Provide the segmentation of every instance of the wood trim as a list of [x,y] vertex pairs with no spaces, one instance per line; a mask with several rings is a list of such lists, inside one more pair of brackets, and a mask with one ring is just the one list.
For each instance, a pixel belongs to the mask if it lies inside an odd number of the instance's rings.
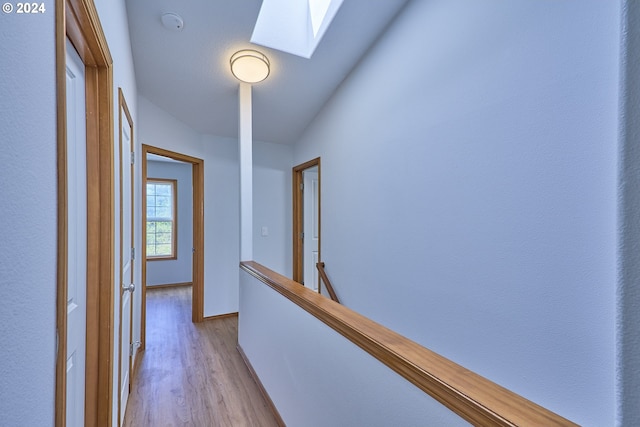
[[475,425],[494,426],[577,426],[574,423],[520,396],[461,366],[359,314],[255,262],[251,261],[239,264],[242,269],[284,296],[344,336],[396,372],[463,418]]
[[123,293],[122,289],[123,277],[122,273],[123,263],[123,252],[124,244],[123,239],[124,235],[123,224],[124,213],[123,206],[123,167],[122,160],[123,156],[122,137],[122,110],[121,89],[118,87],[118,133],[117,137],[118,141],[119,202],[119,249],[118,272],[118,282],[113,291],[118,293],[118,329],[117,338],[118,342],[117,369],[117,392],[116,396],[117,400],[116,407],[116,426],[121,427],[121,406],[122,360],[122,319],[123,315],[122,304]]
[[[149,182],[153,182],[171,185],[172,197],[172,247],[171,246],[172,251],[171,255],[151,256],[147,255],[146,261],[159,261],[176,260],[177,258],[178,213],[177,205],[178,203],[178,183],[177,179],[163,178],[156,178],[146,177],[145,189],[146,191],[146,186]],[[144,232],[146,237],[146,219],[145,222]],[[146,196],[145,198],[145,205],[146,203]],[[146,244],[145,246],[145,252],[146,250]]]
[[301,284],[303,280],[303,242],[300,238],[300,233],[302,233],[303,225],[303,198],[300,189],[303,182],[302,173],[293,168],[292,179],[292,204],[293,212],[292,216],[293,220],[292,241],[293,255],[293,272],[292,276],[293,280]]
[[228,313],[224,314],[209,316],[203,318],[204,321],[215,320],[216,320],[233,317],[238,317],[238,312],[231,312],[233,313]]
[[67,155],[66,142],[67,138],[66,125],[66,51],[65,20],[65,3],[58,1],[55,3],[56,49],[56,75],[57,99],[57,196],[58,200],[57,213],[57,279],[56,322],[58,345],[56,357],[55,420],[55,427],[66,427],[66,368],[67,328],[67,305],[68,291],[67,287],[68,265],[67,192]]
[[[192,295],[192,322],[197,323],[202,322],[204,318],[204,160],[154,146],[142,144],[142,200],[146,200],[147,166],[147,154],[155,154],[192,164],[193,208],[193,246],[195,250],[193,256],[192,279],[193,284]],[[141,349],[145,349],[146,325],[146,280],[147,276],[146,257],[146,233],[142,232],[142,289],[141,302],[142,306],[141,337]],[[142,224],[146,224],[146,203],[142,203]]]
[[66,34],[73,44],[86,66],[102,68],[106,66],[110,68],[113,62],[103,30],[93,0],[65,0],[66,22]]
[[[96,300],[98,324],[87,324],[87,340],[88,343],[94,333],[98,342],[97,355],[97,381],[93,385],[87,380],[97,402],[97,425],[111,425],[112,419],[113,382],[114,320],[114,301],[115,267],[114,242],[115,234],[114,187],[113,82],[112,68],[107,69],[99,68],[95,74],[96,93],[100,94],[95,101],[95,111],[91,113],[87,110],[88,116],[104,117],[104,120],[98,120],[99,144],[92,156],[99,172],[93,176],[92,181],[98,180],[99,207],[95,204],[88,213],[89,217],[98,218],[93,221],[99,224],[99,232],[91,238],[99,242],[97,250],[88,254],[89,258],[95,255],[99,262],[99,280],[90,286],[91,298]],[[85,424],[89,421],[85,417]]]
[[192,165],[193,203],[193,243],[195,250],[193,257],[192,278],[194,285],[192,289],[192,321],[196,323],[203,321],[204,315],[204,215],[204,162],[200,160]]
[[143,351],[146,349],[146,279],[147,275],[146,250],[146,196],[147,156],[147,152],[144,145],[142,145],[141,160],[141,213],[141,246],[140,250],[141,264],[141,317],[140,344],[140,350]]
[[192,286],[192,282],[182,282],[178,283],[174,283],[162,284],[152,285],[146,284],[147,290],[154,289],[169,288],[187,286]]
[[136,354],[136,356],[133,361],[133,365],[132,370],[130,374],[130,378],[134,378],[135,377],[141,362],[142,358],[143,357],[139,357],[140,355],[138,350],[135,354]]
[[239,343],[238,343],[236,347],[246,366],[250,374],[271,410],[278,425],[282,427],[286,427],[286,425],[275,405],[271,399],[268,393],[260,380],[254,369],[246,355]]
[[[65,38],[69,39],[78,52],[85,66],[86,95],[87,185],[87,333],[85,391],[85,426],[111,425],[113,381],[113,319],[114,249],[113,100],[112,60],[93,0],[66,0],[56,3],[56,47],[58,150],[58,236],[66,236],[67,201],[66,186],[66,160],[61,158],[62,152],[66,153],[66,90],[64,81],[65,67]],[[66,423],[66,300],[66,280],[67,243],[65,238],[58,243],[57,304],[58,354],[56,366],[56,384],[55,421],[57,427],[64,427]]]
[[[304,273],[303,240],[299,237],[303,231],[304,223],[304,213],[303,209],[304,205],[303,196],[300,190],[303,180],[303,174],[304,170],[317,166],[318,168],[318,194],[321,195],[321,169],[320,165],[321,161],[320,156],[292,168],[292,185],[293,225],[293,280],[302,284]],[[318,262],[321,261],[321,199],[319,196],[318,205]],[[318,294],[321,290],[319,283]]]
[[336,302],[340,303],[340,302],[328,277],[324,269],[325,263],[320,261],[316,266],[320,275],[321,281],[324,282],[328,293],[331,299]]

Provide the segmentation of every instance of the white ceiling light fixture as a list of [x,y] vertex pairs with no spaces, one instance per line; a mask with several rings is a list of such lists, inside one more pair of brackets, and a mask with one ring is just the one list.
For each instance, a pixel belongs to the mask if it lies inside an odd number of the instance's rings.
[[257,83],[266,79],[270,72],[270,63],[267,57],[263,54],[255,50],[246,49],[237,52],[231,56],[230,63],[232,73],[240,81],[248,83]]
[[168,12],[161,15],[161,21],[164,27],[172,31],[182,31],[184,24],[182,17],[174,13]]

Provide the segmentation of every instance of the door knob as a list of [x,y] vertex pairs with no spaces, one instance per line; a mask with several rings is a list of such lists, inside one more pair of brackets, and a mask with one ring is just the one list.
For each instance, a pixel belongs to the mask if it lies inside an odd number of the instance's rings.
[[123,284],[122,286],[122,290],[125,292],[128,292],[126,291],[133,293],[135,290],[135,285],[136,284],[132,283],[128,285],[129,286]]

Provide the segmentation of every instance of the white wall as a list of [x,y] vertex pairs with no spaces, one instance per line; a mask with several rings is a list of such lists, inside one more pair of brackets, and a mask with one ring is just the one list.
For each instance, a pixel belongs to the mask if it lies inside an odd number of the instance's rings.
[[629,0],[624,2],[623,37],[622,91],[621,109],[620,180],[620,211],[621,224],[619,229],[621,258],[620,263],[620,276],[618,292],[619,327],[618,332],[619,343],[618,378],[620,391],[619,408],[619,425],[627,426],[640,425],[640,347],[640,270],[640,253],[637,248],[640,237],[640,224],[638,220],[640,209],[640,148],[638,142],[640,138],[640,2]]
[[176,240],[177,253],[176,259],[147,261],[147,286],[192,282],[193,217],[192,164],[158,161],[147,161],[147,174],[149,178],[163,178],[176,180],[177,202],[176,208],[177,216],[177,233]]
[[[258,142],[254,142],[253,149],[253,157],[254,161],[253,172],[253,238],[254,260],[287,277],[292,277],[292,175],[293,148],[288,145]],[[262,235],[262,227],[267,227],[267,236]]]
[[239,343],[286,424],[290,426],[461,426],[469,424],[438,402],[322,322],[246,272],[240,271],[240,288]]
[[[141,143],[178,152],[204,160],[205,240],[204,315],[211,316],[238,311],[239,220],[239,177],[237,140],[209,135],[201,135],[140,95],[138,99],[139,117],[139,139]],[[261,241],[255,254],[267,261],[266,265],[285,270],[290,257],[287,253],[290,239],[290,232],[290,219],[283,225],[278,216],[283,210],[282,203],[272,205],[256,200],[260,207],[254,207],[254,217],[272,230],[264,245]],[[264,182],[254,184],[254,192],[269,192],[274,201],[288,200],[279,193],[288,191],[283,174],[287,167],[287,161],[275,160],[280,155],[291,157],[291,149],[272,144],[254,142],[254,161],[257,176],[264,178]]]
[[238,183],[237,148],[235,140],[201,135],[143,97],[139,95],[138,104],[140,121],[139,126],[139,141],[143,144],[166,149],[204,160],[204,212],[205,218],[204,233],[205,237],[204,316],[210,316],[237,311],[237,266],[239,261],[238,244]]
[[[45,1],[46,12],[40,15],[31,15],[28,20],[15,14],[1,14],[0,19],[0,57],[9,59],[0,63],[2,75],[0,108],[2,155],[2,193],[3,243],[0,248],[2,256],[2,308],[0,312],[0,324],[13,326],[4,328],[1,336],[3,348],[21,349],[14,352],[3,352],[0,412],[3,416],[3,425],[53,425],[55,369],[56,219],[56,116],[54,20],[55,12],[54,1]],[[113,60],[114,84],[114,112],[117,113],[117,87],[123,87],[135,122],[135,104],[136,92],[123,1],[111,2],[97,1],[97,7]],[[139,321],[134,328],[139,333]],[[118,127],[116,113],[114,127]]]
[[28,16],[0,13],[0,155],[0,219],[0,233],[2,240],[0,247],[0,358],[0,412],[3,426],[11,427],[28,425],[49,426],[54,424],[56,324],[56,234],[57,225],[56,146],[56,98],[54,24],[55,11],[53,0],[44,0],[47,13]]
[[587,1],[540,2],[533,0],[510,1],[435,0],[411,2],[339,89],[294,148],[294,163],[322,156],[322,255],[339,297],[348,306],[480,374],[576,422],[592,426],[613,425],[616,417],[615,363],[616,219],[616,168],[620,17],[619,2]]

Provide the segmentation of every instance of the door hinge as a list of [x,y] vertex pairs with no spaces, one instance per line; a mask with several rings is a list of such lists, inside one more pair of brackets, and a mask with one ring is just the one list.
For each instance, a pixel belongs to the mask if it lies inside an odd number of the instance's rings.
[[135,164],[135,152],[132,151],[131,154],[131,164]]
[[299,238],[303,240],[304,238],[304,232],[300,232],[299,234]]
[[303,191],[304,191],[304,183],[300,183],[300,190]]
[[131,248],[131,259],[134,260],[135,260],[135,247]]
[[195,253],[196,251],[195,247],[192,247],[192,253]]
[[141,341],[137,340],[136,341],[131,343],[129,347],[130,351],[129,353],[130,357],[133,357],[134,353],[134,349],[139,349],[137,348],[141,347]]

